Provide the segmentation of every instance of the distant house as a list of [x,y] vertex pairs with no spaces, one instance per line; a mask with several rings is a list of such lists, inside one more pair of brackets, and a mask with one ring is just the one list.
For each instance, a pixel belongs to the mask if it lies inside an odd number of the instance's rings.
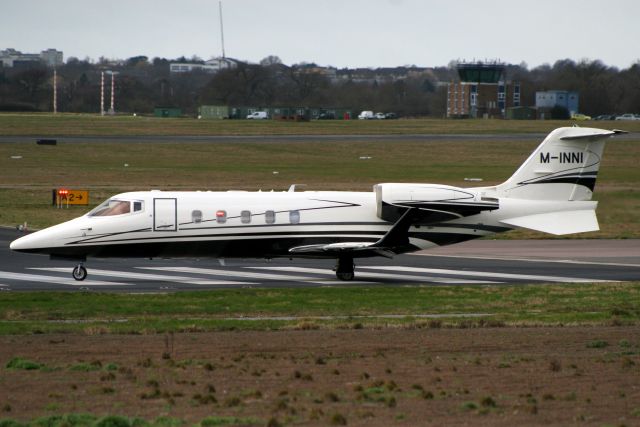
[[213,74],[225,69],[237,68],[239,61],[231,58],[216,57],[204,62],[205,63],[170,63],[170,73],[185,73],[197,70]]
[[555,107],[565,107],[570,114],[579,113],[579,92],[562,90],[550,90],[548,91],[542,91],[536,92],[536,107],[539,109],[551,109]]

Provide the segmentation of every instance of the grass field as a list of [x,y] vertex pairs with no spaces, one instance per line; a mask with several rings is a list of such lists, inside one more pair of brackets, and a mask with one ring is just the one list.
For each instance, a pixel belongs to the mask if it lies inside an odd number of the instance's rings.
[[[199,120],[192,118],[167,118],[120,116],[101,116],[93,114],[5,114],[0,114],[0,135],[64,136],[100,135],[104,136],[141,135],[278,135],[301,134],[310,135],[347,134],[472,134],[476,133],[493,134],[516,133],[546,133],[558,127],[574,125],[574,121],[526,121],[480,120],[404,119],[396,120],[341,120],[298,122],[235,120]],[[640,122],[617,122],[581,122],[581,126],[589,126],[620,129],[632,132],[640,131]]]
[[[538,424],[550,419],[563,426],[580,421],[626,420],[625,416],[638,417],[637,395],[630,383],[639,368],[637,330],[640,321],[640,282],[619,283],[494,286],[386,286],[347,288],[240,289],[141,295],[85,292],[2,292],[0,299],[0,391],[0,427],[37,426],[80,426],[281,425],[310,423],[314,425],[416,425],[439,414],[434,424],[513,425]],[[378,182],[433,182],[465,186],[465,177],[481,177],[484,185],[499,183],[515,170],[537,144],[529,141],[427,142],[409,140],[343,143],[315,141],[300,143],[79,143],[44,146],[21,143],[0,143],[0,224],[13,225],[27,221],[31,228],[40,228],[83,214],[88,208],[54,209],[51,205],[51,188],[62,187],[91,190],[91,207],[115,193],[137,189],[284,190],[292,183],[307,183],[307,190],[339,189],[368,191]],[[0,135],[60,136],[65,135],[186,135],[498,133],[546,132],[567,122],[529,122],[415,120],[290,123],[61,115],[5,115],[0,115]],[[602,165],[596,193],[601,231],[579,237],[640,238],[639,139],[609,143]],[[521,231],[502,234],[507,237],[542,237],[535,233]],[[615,127],[638,132],[640,124],[616,123]],[[536,326],[582,326],[573,328],[540,328]],[[173,350],[174,331],[179,345]]]
[[[579,325],[636,324],[640,319],[640,283],[588,284],[493,286],[390,286],[365,288],[255,289],[225,290],[149,295],[95,293],[6,293],[0,300],[0,334],[65,333],[150,333],[186,331],[304,329],[323,327],[344,328],[385,326],[428,327],[430,320],[418,319],[412,316],[428,314],[444,315],[439,324],[468,327],[474,326]],[[391,314],[407,316],[393,319],[376,317]],[[334,319],[318,319],[314,316],[341,316]],[[459,318],[446,316],[456,313],[469,316]],[[292,319],[270,318],[290,315]],[[474,313],[488,314],[475,319]]]
[[[507,178],[522,163],[538,143],[534,141],[384,141],[344,143],[331,141],[288,142],[276,143],[111,143],[61,143],[55,147],[23,143],[0,143],[0,224],[12,226],[26,221],[33,228],[41,228],[83,214],[88,208],[81,207],[59,210],[51,207],[51,188],[63,187],[90,190],[90,203],[94,205],[114,194],[125,191],[150,189],[221,190],[233,189],[254,190],[286,190],[291,183],[306,184],[305,190],[347,190],[370,191],[374,184],[382,182],[430,182],[470,187],[465,177],[479,177],[483,179],[482,185],[496,184]],[[607,146],[594,197],[601,202],[598,210],[602,231],[578,237],[640,238],[640,197],[637,161],[640,157],[640,140],[613,141]],[[543,234],[519,231],[501,235],[507,238],[539,237]],[[361,161],[362,156],[372,158]]]

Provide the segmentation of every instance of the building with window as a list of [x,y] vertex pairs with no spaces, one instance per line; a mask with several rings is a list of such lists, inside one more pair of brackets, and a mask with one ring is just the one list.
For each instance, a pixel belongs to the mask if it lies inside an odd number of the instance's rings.
[[507,108],[521,106],[521,91],[520,82],[506,81],[504,75],[505,65],[500,63],[480,63],[461,63],[457,65],[459,81],[453,81],[448,84],[447,103],[447,117],[452,118],[505,117]]
[[0,61],[4,67],[10,68],[19,65],[31,63],[43,63],[48,66],[51,67],[59,66],[63,64],[63,52],[55,49],[48,49],[40,52],[40,54],[24,53],[11,48],[8,48],[4,50],[0,50]]
[[548,91],[542,91],[536,92],[536,107],[542,110],[547,109],[551,109],[555,107],[561,107],[566,108],[569,114],[579,113],[579,92],[562,90],[550,90]]
[[219,58],[213,58],[203,63],[170,63],[170,73],[185,73],[199,70],[208,73],[214,74],[221,70],[236,68],[238,65],[239,61],[229,58],[217,57]]

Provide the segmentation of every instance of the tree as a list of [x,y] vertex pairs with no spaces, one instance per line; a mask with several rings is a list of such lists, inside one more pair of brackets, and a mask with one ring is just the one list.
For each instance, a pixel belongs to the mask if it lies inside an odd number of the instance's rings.
[[269,55],[260,61],[260,65],[264,67],[267,67],[278,64],[282,64],[282,63],[281,59],[277,56],[273,55]]

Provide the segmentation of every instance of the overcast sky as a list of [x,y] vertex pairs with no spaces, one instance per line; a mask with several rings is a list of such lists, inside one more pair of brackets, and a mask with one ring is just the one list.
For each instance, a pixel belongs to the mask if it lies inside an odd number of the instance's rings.
[[[223,0],[225,46],[228,57],[256,62],[269,55],[278,55],[285,64],[309,62],[340,67],[376,67],[414,64],[420,66],[443,66],[456,59],[496,59],[515,64],[526,62],[530,68],[561,59],[600,59],[609,65],[626,68],[640,59],[640,0],[457,0],[453,1],[407,0]],[[222,54],[217,0],[2,0],[0,34],[0,49],[11,47],[26,52],[39,52],[47,47],[62,50],[65,57],[126,58],[137,55],[172,58],[196,55],[205,59]]]

